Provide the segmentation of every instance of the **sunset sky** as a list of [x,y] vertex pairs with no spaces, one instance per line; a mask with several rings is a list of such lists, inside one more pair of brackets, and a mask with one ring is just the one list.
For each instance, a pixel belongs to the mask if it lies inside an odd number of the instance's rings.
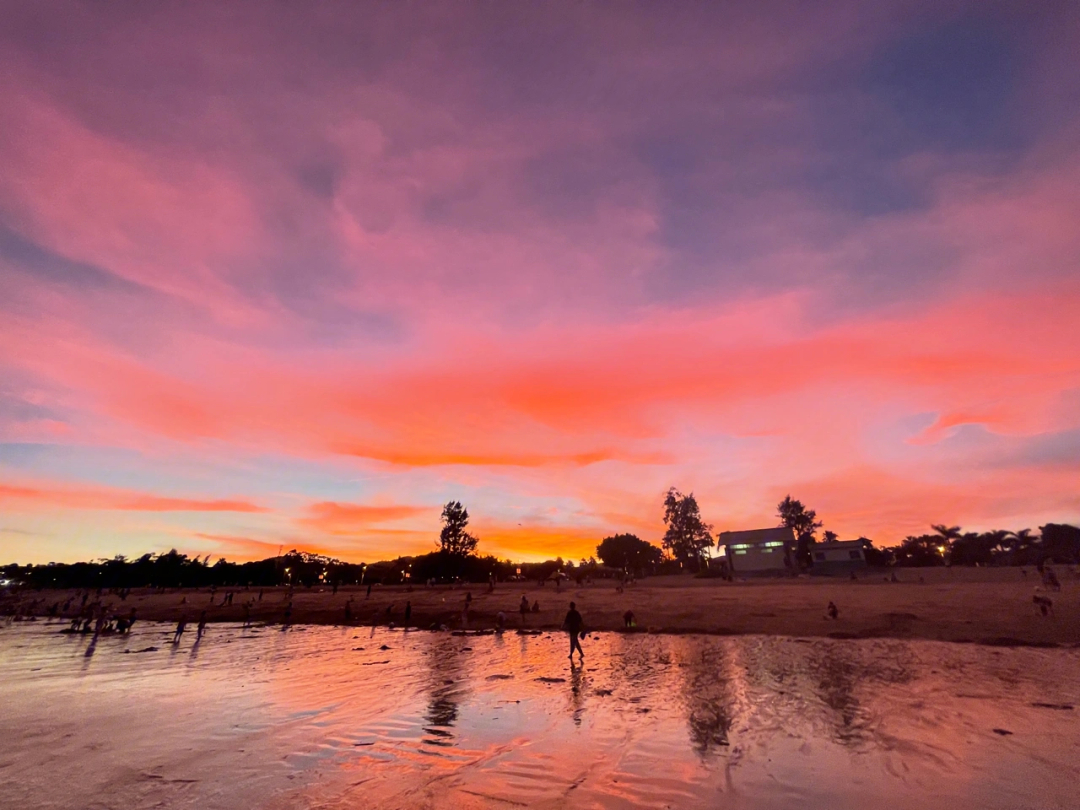
[[693,491],[716,531],[774,526],[776,504],[787,492],[805,501],[842,539],[865,535],[886,546],[941,521],[977,530],[1080,521],[1080,2],[566,3],[2,3],[0,28],[0,562],[64,561],[166,550],[250,560],[295,547],[363,561],[433,550],[442,503],[457,498],[469,508],[481,551],[519,559],[589,555],[603,536],[625,530],[659,543],[664,490]]

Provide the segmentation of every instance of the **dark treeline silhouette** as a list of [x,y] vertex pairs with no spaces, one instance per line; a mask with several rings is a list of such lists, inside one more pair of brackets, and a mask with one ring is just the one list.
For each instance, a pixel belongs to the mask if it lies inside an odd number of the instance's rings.
[[934,533],[907,537],[899,546],[882,550],[884,564],[919,567],[940,566],[1041,566],[1045,563],[1080,564],[1080,528],[1062,524],[1047,524],[1039,528],[1040,536],[1033,535],[1030,529],[1014,531],[1000,530],[985,532],[962,532],[961,527],[938,525],[932,526]]
[[[616,534],[599,542],[596,558],[519,563],[476,553],[479,539],[467,531],[469,513],[461,503],[453,500],[445,505],[435,552],[373,563],[350,563],[322,555],[296,551],[255,562],[235,563],[221,558],[211,565],[208,557],[191,557],[175,550],[128,559],[122,556],[90,562],[0,566],[0,578],[35,588],[164,588],[382,585],[423,584],[431,582],[502,582],[516,580],[540,581],[567,578],[581,583],[589,579],[694,572],[709,576],[709,549],[713,542],[711,525],[704,522],[693,494],[684,495],[672,487],[665,495],[663,548],[629,534]],[[877,548],[870,539],[860,536],[867,563],[872,566],[1042,566],[1046,563],[1080,564],[1080,528],[1061,524],[1046,524],[1037,536],[1029,529],[1015,531],[963,532],[960,526],[932,525],[933,534],[906,537],[897,547]],[[797,558],[809,561],[821,524],[815,512],[788,495],[777,507],[781,525],[793,529]],[[838,538],[828,530],[823,535],[827,542]]]
[[604,539],[597,547],[597,555],[605,566],[615,569],[623,570],[639,576],[654,572],[664,559],[663,550],[631,534],[618,534]]
[[256,562],[236,563],[221,559],[211,565],[207,558],[193,557],[172,550],[162,554],[146,554],[134,560],[121,556],[89,562],[25,565],[11,564],[0,567],[0,578],[36,588],[75,588],[84,589],[247,587],[293,586],[297,587],[361,585],[367,583],[386,585],[423,584],[431,580],[441,583],[453,581],[481,583],[493,578],[499,582],[518,580],[548,580],[559,574],[576,581],[614,576],[619,572],[590,558],[578,561],[558,559],[532,563],[516,563],[491,556],[472,555],[456,557],[440,552],[367,564],[346,562],[325,556],[296,551]]

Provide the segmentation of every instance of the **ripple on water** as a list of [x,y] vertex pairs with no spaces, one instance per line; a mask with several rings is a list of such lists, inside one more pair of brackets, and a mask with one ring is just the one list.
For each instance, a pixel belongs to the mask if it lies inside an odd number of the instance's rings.
[[722,804],[733,807],[1009,807],[1070,807],[1079,775],[1080,736],[1072,709],[1080,697],[1080,653],[1074,650],[1008,649],[914,641],[619,635],[588,639],[585,666],[569,665],[562,635],[457,637],[376,629],[359,644],[355,631],[324,626],[283,633],[216,625],[202,642],[170,645],[170,628],[141,623],[131,637],[90,638],[57,634],[59,626],[40,622],[0,630],[0,681],[4,682],[0,792],[18,807],[288,807],[415,806],[690,807]]

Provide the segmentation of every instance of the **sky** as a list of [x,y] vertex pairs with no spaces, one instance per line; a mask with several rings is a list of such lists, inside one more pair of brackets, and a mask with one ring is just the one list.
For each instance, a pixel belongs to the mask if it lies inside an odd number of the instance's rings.
[[1074,2],[568,3],[96,3],[0,0],[0,442],[0,562],[69,561],[170,550],[244,561],[295,548],[365,562],[434,550],[442,503],[463,501],[483,552],[521,560],[590,556],[603,536],[626,531],[659,543],[667,487],[694,493],[715,531],[770,527],[785,494],[801,499],[841,538],[869,537],[882,547],[942,522],[978,531],[1080,521],[1080,5]]

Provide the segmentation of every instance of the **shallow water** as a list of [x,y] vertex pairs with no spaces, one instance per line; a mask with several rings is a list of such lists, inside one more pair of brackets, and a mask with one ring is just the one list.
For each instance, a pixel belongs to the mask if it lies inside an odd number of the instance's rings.
[[1073,808],[1080,805],[1080,651],[998,648],[891,640],[842,641],[760,637],[601,635],[588,639],[585,667],[568,665],[565,635],[460,637],[419,632],[323,627],[248,630],[215,624],[199,645],[189,635],[174,649],[169,628],[141,623],[130,638],[104,637],[97,641],[58,634],[61,625],[33,622],[0,628],[0,793],[5,807],[36,808],[550,807],[911,808]]

